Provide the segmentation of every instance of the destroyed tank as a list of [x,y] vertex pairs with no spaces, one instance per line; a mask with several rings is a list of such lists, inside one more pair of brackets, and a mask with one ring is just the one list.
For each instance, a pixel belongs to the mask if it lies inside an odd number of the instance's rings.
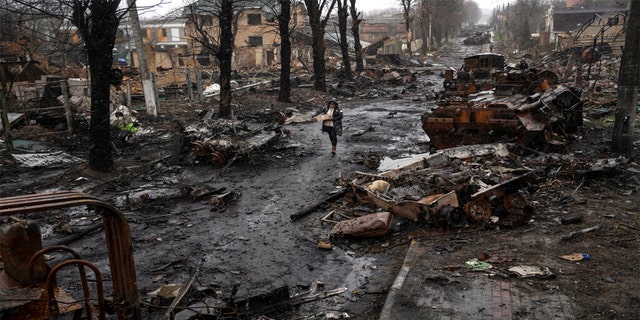
[[475,96],[471,99],[465,100],[449,100],[422,116],[422,128],[428,136],[433,147],[440,149],[463,145],[498,142],[509,142],[514,141],[522,145],[536,148],[542,146],[550,144],[561,144],[568,134],[574,133],[582,123],[582,106],[581,93],[579,89],[561,85],[543,92],[527,96],[511,96],[500,99],[491,93]]
[[565,86],[557,86],[558,77],[553,71],[530,68],[523,59],[518,65],[506,66],[504,56],[494,53],[483,53],[465,57],[463,66],[458,70],[449,68],[444,71],[443,92],[439,95],[438,106],[431,111],[424,114],[421,119],[423,129],[430,139],[431,145],[437,149],[441,149],[464,145],[495,142],[516,141],[523,145],[535,147],[549,143],[556,144],[561,142],[564,136],[575,131],[582,123],[582,108],[581,93],[579,89]]

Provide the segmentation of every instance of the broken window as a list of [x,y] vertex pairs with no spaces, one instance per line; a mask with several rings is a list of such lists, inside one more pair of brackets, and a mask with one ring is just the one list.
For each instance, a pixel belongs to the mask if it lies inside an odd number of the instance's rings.
[[161,29],[161,36],[164,38],[168,37],[167,36],[167,29]]
[[248,39],[250,48],[251,47],[262,47],[263,45],[263,40],[262,36],[250,36]]
[[261,14],[248,14],[248,24],[251,25],[260,25],[261,23]]

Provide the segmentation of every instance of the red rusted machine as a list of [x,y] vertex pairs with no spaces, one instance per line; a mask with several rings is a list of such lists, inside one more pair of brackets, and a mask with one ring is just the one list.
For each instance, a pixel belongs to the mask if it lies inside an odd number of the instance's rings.
[[[92,270],[96,280],[97,317],[105,320],[105,303],[100,272],[96,266],[81,258],[80,254],[70,248],[62,246],[54,246],[35,251],[27,263],[15,259],[21,252],[34,250],[32,243],[40,241],[38,232],[34,233],[33,225],[25,224],[29,240],[24,243],[23,249],[19,242],[19,227],[2,233],[3,252],[9,257],[4,257],[5,268],[0,271],[0,297],[3,302],[0,314],[6,320],[45,319],[55,318],[60,314],[74,312],[78,319],[85,310],[87,319],[93,319],[94,308],[90,303],[90,293],[85,268]],[[80,192],[70,191],[53,192],[4,198],[0,198],[0,216],[11,216],[81,206],[90,206],[102,216],[113,286],[113,306],[119,319],[141,320],[140,301],[137,288],[131,234],[125,217],[118,209],[97,198]],[[68,266],[78,266],[80,281],[85,299],[84,305],[77,302],[56,285],[56,272]],[[52,267],[44,265],[43,255],[54,250],[65,251],[71,254],[72,258]],[[28,272],[20,268],[7,270],[21,264],[28,265]],[[25,285],[25,276],[29,279],[29,284]]]

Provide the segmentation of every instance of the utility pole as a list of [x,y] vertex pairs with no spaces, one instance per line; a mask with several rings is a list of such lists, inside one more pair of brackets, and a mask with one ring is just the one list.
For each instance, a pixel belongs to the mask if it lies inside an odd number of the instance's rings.
[[625,44],[619,73],[618,90],[618,95],[612,141],[612,149],[614,152],[629,153],[633,150],[633,144],[637,103],[640,81],[640,51],[640,31],[640,1],[630,1],[628,13],[625,24]]
[[127,0],[129,8],[130,21],[132,29],[132,36],[134,40],[137,53],[139,67],[145,100],[146,109],[148,114],[157,117],[158,115],[158,109],[155,96],[155,89],[150,74],[145,52],[145,47],[142,40],[141,29],[136,3],[136,0]]

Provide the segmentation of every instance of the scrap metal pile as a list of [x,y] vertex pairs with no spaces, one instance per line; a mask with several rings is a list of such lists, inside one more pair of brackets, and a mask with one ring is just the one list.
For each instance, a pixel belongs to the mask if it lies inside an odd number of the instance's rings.
[[583,105],[581,89],[564,85],[558,85],[558,77],[553,71],[530,68],[524,62],[517,68],[504,68],[504,61],[501,55],[493,54],[481,54],[465,58],[463,68],[454,76],[455,70],[449,69],[444,72],[443,93],[437,107],[423,115],[421,120],[423,129],[429,137],[433,147],[440,149],[469,144],[516,141],[520,144],[535,148],[562,143],[565,138],[577,131],[578,127],[582,125],[582,113]]
[[439,151],[423,158],[409,165],[377,174],[355,173],[353,179],[346,184],[345,198],[351,207],[369,207],[378,212],[353,219],[338,222],[332,230],[332,236],[381,236],[390,228],[391,216],[423,222],[435,227],[453,227],[497,225],[510,226],[526,223],[534,216],[533,208],[520,190],[527,187],[536,170],[514,164],[514,154],[509,149],[518,148],[518,145],[492,144],[457,147]]
[[273,145],[284,135],[288,135],[287,130],[280,127],[286,121],[286,115],[282,112],[268,110],[240,120],[220,119],[206,119],[200,122],[192,124],[184,129],[185,140],[191,147],[191,151],[198,161],[209,162],[216,166],[222,166],[240,157],[246,157],[252,154],[266,149]]
[[578,88],[561,86],[528,96],[513,96],[502,99],[494,99],[492,93],[471,96],[469,101],[450,101],[443,105],[435,108],[431,113],[424,114],[422,118],[423,129],[430,139],[431,144],[436,148],[440,149],[463,145],[504,141],[516,141],[523,145],[531,147],[538,147],[550,144],[560,144],[567,135],[575,132],[582,123],[582,109],[583,103],[580,98],[581,92]]

